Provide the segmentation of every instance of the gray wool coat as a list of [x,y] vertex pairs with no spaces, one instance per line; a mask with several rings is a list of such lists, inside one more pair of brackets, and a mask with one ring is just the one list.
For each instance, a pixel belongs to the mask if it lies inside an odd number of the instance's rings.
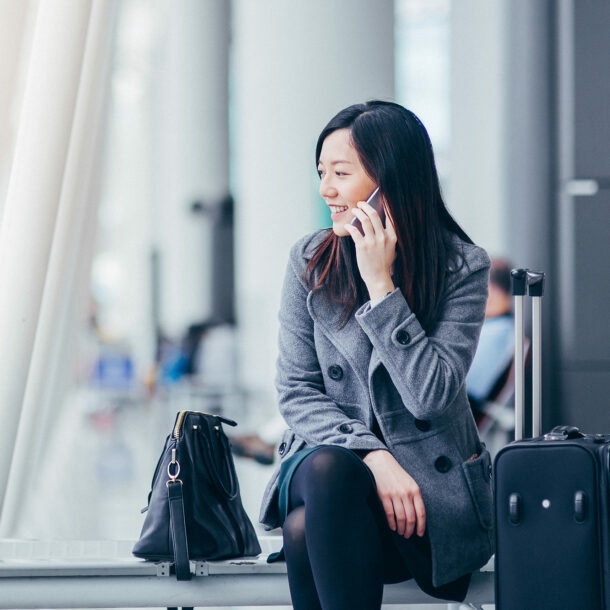
[[[398,288],[373,308],[367,302],[342,328],[338,323],[341,311],[323,289],[310,290],[302,277],[313,249],[327,233],[325,229],[304,237],[291,249],[280,309],[279,352],[276,383],[280,411],[289,426],[277,450],[282,460],[309,446],[334,445],[360,450],[389,449],[401,465],[419,484],[424,501],[433,563],[433,583],[438,587],[484,565],[493,553],[493,529],[490,455],[479,440],[466,393],[465,377],[474,355],[484,317],[490,260],[484,250],[456,239],[463,259],[450,270],[443,295],[443,309],[433,333],[427,335]],[[280,526],[277,504],[278,467],[265,490],[259,520],[269,529]],[[379,424],[385,443],[371,431],[374,414]]]

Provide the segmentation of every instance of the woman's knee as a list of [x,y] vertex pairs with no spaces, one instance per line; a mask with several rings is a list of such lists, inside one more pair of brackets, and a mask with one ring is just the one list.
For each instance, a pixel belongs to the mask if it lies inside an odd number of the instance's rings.
[[364,463],[355,454],[344,448],[333,446],[326,446],[318,449],[305,458],[295,473],[295,478],[301,479],[299,485],[305,487],[310,493],[339,495],[344,497],[359,496],[366,497],[374,490],[371,478]]

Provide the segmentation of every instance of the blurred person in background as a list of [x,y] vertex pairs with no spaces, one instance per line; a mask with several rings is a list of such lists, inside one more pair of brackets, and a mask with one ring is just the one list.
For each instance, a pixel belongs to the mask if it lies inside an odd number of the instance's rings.
[[[424,126],[412,112],[392,102],[374,101],[351,106],[338,113],[321,132],[315,152],[322,196],[331,209],[332,227],[306,236],[296,243],[289,256],[280,309],[279,353],[276,380],[280,412],[290,427],[277,449],[282,459],[266,490],[261,507],[261,521],[268,529],[281,526],[291,594],[294,610],[379,610],[384,584],[413,578],[424,591],[441,599],[460,601],[466,596],[471,572],[485,564],[493,552],[492,507],[489,454],[479,440],[464,385],[484,318],[489,260],[451,217],[442,199],[430,139]],[[377,187],[387,219],[365,201]],[[355,217],[361,222],[362,232],[350,223]]]
[[511,266],[506,260],[494,258],[491,265],[489,280],[489,293],[485,313],[485,320],[482,328],[476,353],[466,379],[468,393],[475,415],[482,412],[480,405],[488,399],[495,385],[512,361],[514,352],[514,321],[512,309],[511,284]]
[[485,319],[476,353],[466,379],[467,392],[471,406],[481,437],[493,455],[512,438],[514,427],[514,403],[513,380],[509,374],[514,358],[514,318],[512,308],[511,279],[511,264],[502,258],[493,258],[491,264],[488,289],[489,293],[485,313]]

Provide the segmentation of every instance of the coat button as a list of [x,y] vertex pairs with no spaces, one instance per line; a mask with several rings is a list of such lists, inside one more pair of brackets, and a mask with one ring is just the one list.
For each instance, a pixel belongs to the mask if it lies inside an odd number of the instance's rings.
[[451,469],[452,465],[450,458],[443,455],[438,457],[435,461],[434,465],[436,470],[441,473],[447,473]]
[[338,365],[333,365],[328,368],[328,374],[330,378],[336,381],[342,380],[343,376],[343,369]]
[[420,431],[425,432],[429,431],[431,427],[431,423],[427,420],[415,419],[414,423],[416,428]]
[[279,455],[283,455],[285,452],[286,448],[286,444],[287,443],[283,442],[279,445],[278,450]]
[[406,330],[402,329],[396,333],[396,339],[400,345],[406,345],[410,343],[411,339],[410,335]]
[[348,434],[353,432],[353,428],[350,424],[344,423],[339,426],[339,430],[341,433]]

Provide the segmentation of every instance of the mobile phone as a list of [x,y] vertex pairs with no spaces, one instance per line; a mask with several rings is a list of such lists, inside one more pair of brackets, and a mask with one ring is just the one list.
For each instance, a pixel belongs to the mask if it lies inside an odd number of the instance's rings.
[[[370,195],[366,202],[374,208],[377,212],[385,228],[385,213],[382,199],[379,192],[379,186]],[[360,220],[355,216],[350,223],[357,228],[363,235],[364,233]]]

